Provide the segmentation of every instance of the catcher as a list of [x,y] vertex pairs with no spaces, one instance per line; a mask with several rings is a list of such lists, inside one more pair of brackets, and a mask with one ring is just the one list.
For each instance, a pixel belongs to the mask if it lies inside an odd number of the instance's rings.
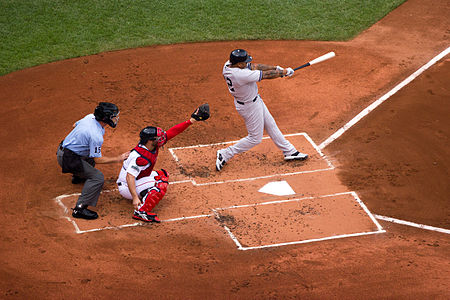
[[164,196],[167,190],[169,174],[164,169],[153,171],[158,156],[159,148],[166,144],[169,140],[179,134],[196,121],[206,121],[210,116],[209,106],[207,103],[198,107],[191,115],[190,119],[172,127],[167,132],[158,127],[148,126],[141,130],[139,135],[140,139],[139,143],[130,153],[129,157],[124,162],[117,181],[119,192],[125,198],[132,200],[134,208],[133,218],[147,222],[161,222],[157,215],[151,212],[154,208]]

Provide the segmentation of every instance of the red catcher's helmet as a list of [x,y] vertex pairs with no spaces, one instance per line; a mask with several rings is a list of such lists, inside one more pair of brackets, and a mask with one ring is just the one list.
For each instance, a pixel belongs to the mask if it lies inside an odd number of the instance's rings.
[[150,140],[157,140],[157,146],[160,147],[164,145],[166,143],[167,139],[167,133],[162,129],[158,127],[150,126],[148,126],[141,130],[140,135],[140,144],[145,144]]

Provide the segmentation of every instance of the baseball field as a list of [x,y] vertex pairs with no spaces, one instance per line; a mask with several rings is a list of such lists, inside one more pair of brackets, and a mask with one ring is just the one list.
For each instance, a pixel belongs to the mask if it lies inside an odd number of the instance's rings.
[[[186,1],[182,9],[159,2],[146,3],[138,1],[99,2],[92,8],[81,2],[74,7],[62,2],[33,1],[1,3],[1,25],[0,132],[3,141],[1,178],[0,299],[430,299],[450,299],[450,82],[450,6],[447,0],[409,1],[373,1],[371,5],[361,1],[287,1],[281,9],[270,1],[244,3],[230,1],[225,5],[242,7],[265,18],[258,20],[246,19],[246,10],[231,15],[216,2]],[[170,172],[168,193],[155,209],[162,222],[145,224],[132,219],[132,203],[119,195],[115,182],[121,165],[98,165],[106,180],[96,211],[101,217],[92,221],[71,218],[71,210],[83,186],[73,185],[69,174],[62,174],[55,157],[58,144],[70,132],[73,123],[92,111],[99,101],[115,102],[121,110],[118,127],[106,129],[103,155],[115,155],[131,149],[138,141],[138,131],[149,124],[167,129],[187,119],[197,106],[207,101],[211,108],[211,119],[191,127],[168,143],[160,155],[156,166]],[[230,161],[220,173],[215,170],[215,151],[247,135],[245,125],[236,111],[220,71],[231,50],[238,48],[247,49],[256,62],[294,68],[333,50],[335,58],[298,70],[293,77],[260,81],[258,91],[288,140],[311,158],[302,162],[287,162],[266,135],[260,145]],[[90,17],[94,19],[83,31],[75,20]],[[32,19],[55,29],[50,35]],[[133,25],[124,22],[132,12],[135,16]],[[151,34],[145,26],[159,24]],[[320,25],[323,18],[334,21]],[[48,23],[39,19],[48,14]],[[265,25],[280,22],[278,27]]]

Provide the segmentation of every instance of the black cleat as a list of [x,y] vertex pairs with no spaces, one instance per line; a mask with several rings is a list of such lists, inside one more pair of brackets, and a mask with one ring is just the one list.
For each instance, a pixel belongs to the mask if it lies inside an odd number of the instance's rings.
[[72,216],[76,218],[80,218],[90,220],[97,219],[98,217],[98,216],[97,212],[96,212],[84,207],[85,208],[75,207],[73,210]]

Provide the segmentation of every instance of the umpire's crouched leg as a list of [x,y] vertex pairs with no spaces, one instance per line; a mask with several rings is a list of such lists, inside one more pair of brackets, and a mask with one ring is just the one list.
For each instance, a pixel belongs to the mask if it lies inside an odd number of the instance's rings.
[[98,214],[94,211],[87,208],[89,206],[96,206],[100,194],[104,183],[104,176],[101,171],[100,171],[86,161],[82,160],[83,168],[84,170],[82,178],[86,178],[81,194],[73,211],[72,215],[76,218],[90,219],[94,219],[98,218]]

